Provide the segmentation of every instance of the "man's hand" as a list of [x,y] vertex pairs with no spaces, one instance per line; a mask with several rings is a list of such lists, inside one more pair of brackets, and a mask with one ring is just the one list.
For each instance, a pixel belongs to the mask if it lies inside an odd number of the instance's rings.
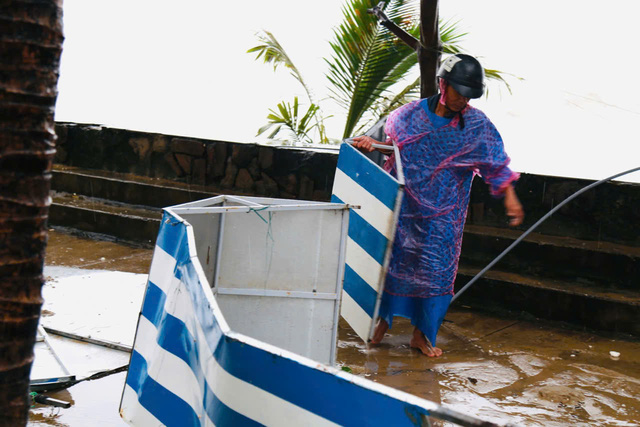
[[524,211],[520,202],[512,186],[510,184],[505,191],[504,204],[506,213],[510,218],[509,225],[514,227],[519,225],[523,222],[524,216]]
[[376,150],[373,146],[373,144],[388,145],[388,144],[380,142],[368,136],[358,136],[351,138],[354,142],[352,146],[364,152],[368,153],[372,152]]

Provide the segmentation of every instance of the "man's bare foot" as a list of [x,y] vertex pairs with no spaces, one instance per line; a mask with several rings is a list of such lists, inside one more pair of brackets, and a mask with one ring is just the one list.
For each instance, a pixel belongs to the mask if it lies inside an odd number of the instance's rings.
[[373,344],[379,344],[382,340],[389,326],[385,319],[379,318],[378,322],[374,331],[373,337],[371,338],[370,343]]
[[425,336],[418,328],[415,328],[413,334],[410,344],[410,348],[415,348],[419,350],[424,354],[429,357],[438,357],[442,355],[442,350],[436,347],[432,346],[428,339]]

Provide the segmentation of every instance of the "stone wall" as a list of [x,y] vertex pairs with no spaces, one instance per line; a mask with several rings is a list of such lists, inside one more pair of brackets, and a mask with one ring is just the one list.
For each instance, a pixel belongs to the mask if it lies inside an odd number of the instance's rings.
[[295,199],[326,201],[330,200],[333,175],[337,162],[336,148],[321,151],[298,148],[269,146],[198,139],[117,129],[100,126],[68,123],[56,123],[56,132],[58,137],[55,163],[83,168],[133,174],[188,183],[205,187],[215,192]]
[[[337,162],[337,147],[320,150],[215,141],[68,123],[57,123],[58,142],[56,162],[70,166],[126,173],[183,182],[204,187],[211,192],[321,201],[329,201]],[[640,246],[640,184],[615,182],[604,184],[576,198],[543,223],[536,231],[548,234],[636,246]],[[594,181],[529,174],[522,174],[516,189],[526,211],[525,223],[518,228],[525,230],[563,200]],[[490,196],[486,185],[476,176],[472,191],[468,219],[469,224],[506,227],[507,221],[501,201]]]

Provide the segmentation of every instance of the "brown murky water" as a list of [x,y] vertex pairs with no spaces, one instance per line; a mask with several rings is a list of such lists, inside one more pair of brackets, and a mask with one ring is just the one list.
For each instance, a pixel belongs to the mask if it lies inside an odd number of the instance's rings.
[[[381,345],[368,349],[345,324],[341,328],[338,358],[340,364],[350,367],[356,373],[370,379],[443,404],[448,407],[495,422],[512,422],[530,426],[602,425],[635,426],[640,418],[640,343],[602,338],[591,334],[560,329],[545,322],[535,323],[489,316],[462,309],[451,309],[441,332],[438,344],[445,352],[439,359],[426,358],[408,346],[413,327],[405,319],[397,320]],[[621,353],[616,360],[609,354],[612,350]]]
[[[461,308],[451,309],[438,339],[438,346],[444,350],[443,357],[431,360],[408,347],[412,327],[407,320],[397,319],[381,345],[369,349],[344,322],[340,324],[338,364],[350,367],[355,374],[442,404],[453,409],[499,423],[512,422],[530,426],[638,426],[640,417],[640,340],[611,339],[583,332],[567,330],[550,323],[491,316]],[[31,409],[29,426],[114,426],[125,425],[118,415],[118,406],[126,373],[120,373],[99,380],[81,383],[66,390],[48,395],[74,403],[70,409],[61,409],[38,405]],[[83,239],[53,231],[50,238],[46,265],[147,273],[153,251],[112,243]],[[55,286],[64,286],[64,280],[58,278]],[[613,358],[609,351],[620,352],[620,357]],[[107,276],[101,275],[101,280],[109,280]]]

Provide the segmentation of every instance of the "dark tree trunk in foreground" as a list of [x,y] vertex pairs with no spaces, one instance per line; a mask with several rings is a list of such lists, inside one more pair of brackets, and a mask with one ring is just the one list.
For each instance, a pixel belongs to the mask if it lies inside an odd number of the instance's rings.
[[440,44],[439,27],[438,0],[421,0],[421,14],[420,18],[421,26],[421,47],[418,52],[418,60],[420,68],[421,82],[421,98],[425,98],[435,94],[437,92],[436,75],[440,62]]
[[0,426],[23,426],[27,422],[29,403],[28,398],[30,369],[33,359],[33,350],[42,301],[41,290],[43,279],[42,273],[47,236],[47,220],[49,205],[50,174],[55,148],[55,139],[53,115],[56,98],[60,56],[62,47],[62,0],[0,0]]

